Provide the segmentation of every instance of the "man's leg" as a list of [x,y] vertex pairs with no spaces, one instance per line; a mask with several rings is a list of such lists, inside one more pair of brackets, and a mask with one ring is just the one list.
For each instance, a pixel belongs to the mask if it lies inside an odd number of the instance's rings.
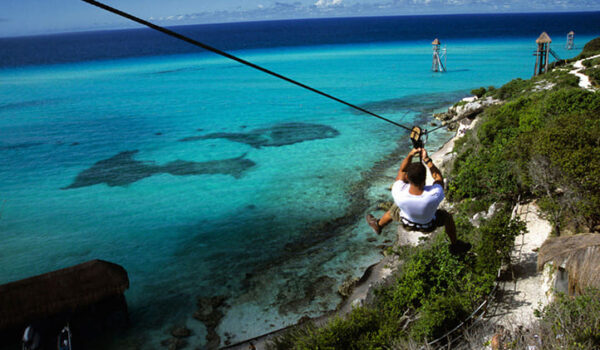
[[452,245],[457,242],[457,236],[455,223],[452,214],[440,208],[436,213],[436,219],[444,225],[446,234],[447,234]]
[[391,210],[389,210],[378,220],[378,224],[380,227],[384,227],[392,221],[393,221]]
[[369,225],[374,231],[375,233],[380,234],[382,229],[388,224],[392,221],[399,216],[399,209],[394,203],[391,208],[379,219],[376,219],[373,215],[369,214],[366,216],[366,220]]
[[452,254],[463,254],[471,249],[471,244],[457,239],[457,235],[455,223],[452,215],[446,211],[441,209],[436,212],[436,221],[441,224],[445,225],[445,231],[448,236],[451,243],[449,249]]

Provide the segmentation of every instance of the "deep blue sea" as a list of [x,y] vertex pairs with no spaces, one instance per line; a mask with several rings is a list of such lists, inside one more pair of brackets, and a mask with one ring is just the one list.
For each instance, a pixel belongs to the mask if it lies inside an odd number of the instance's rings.
[[[226,296],[228,306],[217,330],[223,343],[240,341],[296,322],[302,316],[315,316],[335,308],[340,300],[336,289],[345,278],[361,276],[366,267],[381,259],[379,245],[394,238],[394,229],[376,237],[362,220],[380,199],[390,199],[385,187],[391,182],[386,168],[397,164],[409,146],[403,130],[275,78],[146,29],[136,29],[0,39],[0,284],[94,259],[105,259],[126,267],[132,284],[126,294],[133,324],[127,336],[99,347],[112,349],[159,348],[173,325],[186,325],[193,330],[192,345],[204,344],[205,326],[193,318],[198,297]],[[433,112],[444,109],[480,86],[499,86],[517,77],[528,78],[533,74],[535,39],[545,30],[552,38],[551,48],[565,59],[577,55],[584,43],[600,34],[600,13],[469,15],[328,19],[237,23],[176,27],[172,29],[408,125],[429,123]],[[447,48],[447,74],[431,73],[431,43],[437,36]],[[433,151],[453,134],[441,130],[430,138],[428,148]],[[565,50],[566,33],[574,30],[577,50]]]

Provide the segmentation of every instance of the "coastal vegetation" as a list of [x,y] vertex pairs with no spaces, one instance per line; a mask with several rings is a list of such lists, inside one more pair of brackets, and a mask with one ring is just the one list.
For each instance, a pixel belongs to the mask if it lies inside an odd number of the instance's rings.
[[[505,349],[524,349],[535,343],[539,349],[597,349],[600,344],[600,290],[589,288],[580,295],[571,297],[562,293],[558,293],[555,301],[540,310],[535,311],[538,321],[529,329],[521,328],[509,333],[502,329],[505,336],[503,344]],[[480,333],[474,335],[476,338]]]
[[[393,283],[378,290],[374,301],[363,307],[355,308],[346,318],[337,318],[320,328],[307,322],[271,342],[271,349],[354,349],[407,348],[408,344],[425,343],[442,336],[466,319],[493,289],[499,269],[509,256],[515,237],[526,230],[524,223],[511,216],[512,207],[520,201],[536,200],[553,227],[553,234],[600,232],[600,93],[581,89],[578,85],[578,78],[568,73],[568,69],[558,65],[552,72],[527,80],[516,79],[499,88],[476,88],[472,93],[482,98],[490,97],[504,102],[485,108],[475,127],[455,143],[455,157],[445,172],[448,178],[447,198],[452,207],[460,236],[473,244],[472,252],[463,256],[450,255],[443,234],[437,234],[416,248],[399,248],[395,252],[403,262]],[[539,312],[538,334],[568,348],[592,348],[600,345],[600,307],[598,290],[588,290],[585,294],[574,298],[562,296]],[[578,58],[591,57],[600,53],[600,37],[588,43]],[[493,203],[496,210],[489,217],[476,224],[472,220],[474,214],[487,210]],[[597,79],[598,63],[595,58],[590,65],[592,79]],[[518,339],[506,345],[510,348],[523,348]]]

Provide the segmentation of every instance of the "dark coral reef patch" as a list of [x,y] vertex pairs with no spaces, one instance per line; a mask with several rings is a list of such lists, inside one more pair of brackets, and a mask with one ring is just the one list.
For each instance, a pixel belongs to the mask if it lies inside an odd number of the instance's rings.
[[236,142],[243,143],[255,148],[268,147],[278,147],[313,140],[332,138],[339,135],[339,131],[331,127],[326,125],[306,123],[284,123],[277,124],[269,128],[263,128],[241,133],[227,133],[223,132],[207,134],[208,135],[186,137],[178,140],[182,142],[187,142],[211,139],[217,139],[221,138]]
[[136,160],[132,157],[139,151],[136,150],[132,151],[123,151],[112,157],[104,160],[99,161],[89,168],[79,173],[73,183],[62,189],[71,189],[89,186],[104,183],[109,186],[125,186],[156,174],[165,173],[178,176],[190,175],[213,174],[222,174],[240,178],[245,171],[255,165],[253,161],[245,158],[245,154],[239,157],[221,160],[201,162],[196,162],[180,160],[176,160],[163,165],[158,165],[153,162]]

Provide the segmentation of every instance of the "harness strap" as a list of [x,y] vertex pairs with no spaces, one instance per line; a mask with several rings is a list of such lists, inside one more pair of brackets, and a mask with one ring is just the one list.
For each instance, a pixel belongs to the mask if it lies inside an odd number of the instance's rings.
[[425,224],[417,223],[416,223],[401,216],[401,219],[404,226],[416,230],[426,230],[431,229],[434,225],[435,217],[429,222]]

